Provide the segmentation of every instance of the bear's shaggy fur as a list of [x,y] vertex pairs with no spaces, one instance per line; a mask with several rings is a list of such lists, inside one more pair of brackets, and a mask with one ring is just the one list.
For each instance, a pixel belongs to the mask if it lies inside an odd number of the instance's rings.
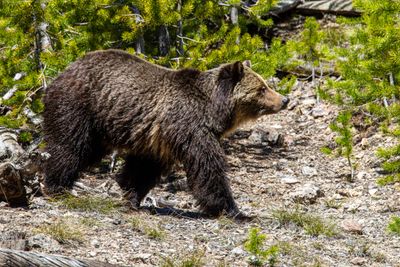
[[84,57],[74,63],[48,86],[45,98],[44,129],[47,149],[51,156],[45,166],[45,183],[47,192],[54,193],[71,188],[78,177],[78,172],[100,160],[113,149],[126,151],[125,165],[117,181],[134,207],[138,207],[145,195],[157,184],[162,174],[168,172],[175,162],[181,162],[187,174],[188,185],[202,210],[211,215],[217,215],[223,212],[233,216],[239,212],[232,195],[226,172],[227,168],[223,150],[219,141],[222,136],[238,127],[241,123],[263,115],[277,112],[287,104],[288,100],[269,88],[261,77],[240,62],[225,65],[203,72],[191,69],[173,70],[158,66],[119,50],[107,50],[89,53]]

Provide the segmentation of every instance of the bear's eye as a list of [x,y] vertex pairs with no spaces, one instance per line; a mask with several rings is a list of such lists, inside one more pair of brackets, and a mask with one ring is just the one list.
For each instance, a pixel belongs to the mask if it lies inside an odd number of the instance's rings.
[[267,90],[268,89],[264,86],[260,88],[260,94],[265,94]]

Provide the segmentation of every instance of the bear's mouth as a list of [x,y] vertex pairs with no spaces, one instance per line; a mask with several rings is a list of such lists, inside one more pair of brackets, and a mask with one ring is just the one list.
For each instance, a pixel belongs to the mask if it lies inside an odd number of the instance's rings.
[[261,108],[258,112],[258,114],[259,116],[272,114],[277,112],[280,110],[275,111],[271,109],[267,108]]

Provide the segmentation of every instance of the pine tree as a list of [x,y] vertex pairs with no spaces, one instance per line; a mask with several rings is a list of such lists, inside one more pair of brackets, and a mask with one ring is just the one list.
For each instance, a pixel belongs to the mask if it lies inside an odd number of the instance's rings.
[[[0,60],[0,82],[1,104],[11,108],[11,112],[0,116],[0,125],[16,128],[30,126],[34,120],[38,126],[38,115],[45,109],[40,99],[47,84],[72,62],[89,51],[111,48],[117,48],[140,54],[150,61],[170,67],[194,67],[202,70],[214,67],[225,62],[250,59],[253,63],[255,69],[265,77],[273,76],[277,67],[282,66],[289,56],[286,47],[278,40],[273,40],[267,50],[265,40],[254,32],[248,32],[249,24],[264,29],[272,25],[272,20],[265,15],[277,1],[273,0],[248,1],[182,0],[84,0],[69,1],[61,0],[0,0],[0,57],[4,60]],[[227,16],[232,8],[237,8],[237,22],[230,21]]]
[[[400,2],[395,0],[384,0],[380,1],[366,0],[354,0],[353,5],[362,10],[362,18],[352,23],[356,28],[350,39],[350,47],[339,50],[342,60],[338,62],[338,67],[343,79],[339,81],[330,83],[335,89],[334,100],[346,110],[358,110],[362,109],[383,121],[382,126],[386,126],[391,123],[397,126],[395,130],[389,132],[396,136],[400,136],[399,120],[400,116],[400,106],[397,100],[400,94],[400,22],[398,18],[400,11]],[[381,180],[381,183],[400,181],[400,162],[397,158],[400,154],[400,145],[392,148],[379,150],[378,155],[386,161],[382,166],[390,175],[386,178]]]

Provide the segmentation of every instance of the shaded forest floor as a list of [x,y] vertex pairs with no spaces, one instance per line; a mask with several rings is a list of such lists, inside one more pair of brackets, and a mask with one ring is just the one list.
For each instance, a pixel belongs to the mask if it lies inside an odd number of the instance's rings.
[[[56,201],[36,196],[28,209],[11,208],[3,203],[0,209],[0,234],[18,231],[26,235],[27,247],[32,251],[84,258],[131,266],[155,266],[173,262],[177,265],[184,260],[200,261],[206,266],[247,266],[249,257],[243,246],[250,228],[258,227],[267,235],[266,246],[277,245],[279,249],[276,266],[399,266],[400,250],[400,237],[388,233],[387,226],[392,215],[400,216],[400,185],[380,187],[375,184],[379,175],[379,161],[375,155],[376,148],[395,143],[390,138],[363,126],[361,113],[359,130],[356,134],[355,160],[357,167],[354,181],[349,181],[350,170],[345,159],[325,155],[319,150],[324,146],[333,147],[332,136],[329,125],[336,113],[335,108],[325,103],[317,104],[314,91],[307,82],[299,82],[290,95],[292,100],[289,109],[275,115],[264,117],[252,124],[240,129],[223,142],[230,168],[229,174],[235,198],[243,211],[257,217],[250,223],[236,223],[224,217],[214,219],[185,217],[190,213],[177,215],[150,214],[145,211],[134,212],[121,205],[121,193],[112,178],[113,174],[98,169],[85,173],[73,192],[78,197]],[[143,206],[168,205],[180,210],[196,212],[192,196],[184,190],[184,180],[178,175],[175,181],[162,184],[151,192]]]

